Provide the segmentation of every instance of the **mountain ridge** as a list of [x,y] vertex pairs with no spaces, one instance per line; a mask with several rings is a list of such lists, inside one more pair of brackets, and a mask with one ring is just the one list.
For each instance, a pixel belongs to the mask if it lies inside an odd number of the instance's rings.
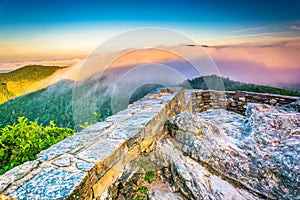
[[25,94],[36,91],[43,88],[39,87],[37,83],[50,76],[56,72],[62,69],[64,67],[54,66],[32,65],[28,65],[23,67],[7,73],[0,73],[0,104],[5,102],[13,98],[24,95]]

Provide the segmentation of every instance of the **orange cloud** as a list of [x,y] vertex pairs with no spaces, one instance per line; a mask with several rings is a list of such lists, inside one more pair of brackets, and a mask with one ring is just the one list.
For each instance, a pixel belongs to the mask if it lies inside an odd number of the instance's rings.
[[134,50],[129,52],[124,55],[120,55],[111,65],[113,67],[120,67],[136,65],[146,63],[152,63],[164,61],[180,59],[180,57],[168,51],[167,51],[160,49],[137,49],[139,50]]

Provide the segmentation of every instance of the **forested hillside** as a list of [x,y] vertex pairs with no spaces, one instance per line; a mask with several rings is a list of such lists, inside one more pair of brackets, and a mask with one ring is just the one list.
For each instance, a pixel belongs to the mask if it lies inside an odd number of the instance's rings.
[[[60,127],[68,127],[79,130],[79,125],[74,123],[73,114],[73,82],[68,80],[64,80],[48,88],[19,97],[0,105],[0,128],[8,124],[16,123],[19,116],[25,116],[31,121],[36,121],[44,125],[48,125],[49,121],[52,120]],[[247,84],[234,81],[227,78],[223,78],[216,76],[207,76],[201,77],[189,81],[192,87],[195,88],[207,89],[205,82],[211,81],[213,86],[214,81],[222,80],[226,90],[238,90],[258,92],[280,94],[285,95],[300,96],[299,92],[270,87],[251,84]],[[98,87],[93,95],[96,107],[88,113],[84,113],[78,117],[80,118],[79,123],[83,124],[85,122],[93,123],[97,118],[91,113],[97,112],[102,119],[112,114],[110,98],[106,91],[108,88]],[[143,96],[156,85],[149,85],[144,88],[140,88],[136,91],[130,101],[135,101]],[[83,103],[83,108],[88,108],[90,103],[94,103],[93,100],[88,97]],[[88,88],[94,87],[96,83],[100,85],[95,79],[89,83]]]
[[[9,101],[1,105],[0,106],[0,128],[8,124],[16,123],[19,116],[25,116],[31,121],[36,121],[44,125],[48,125],[49,121],[52,120],[60,127],[65,127],[76,128],[78,131],[78,126],[75,127],[73,118],[72,97],[73,82],[68,80],[64,80],[45,89],[22,96]],[[97,112],[104,118],[111,115],[110,109],[110,105],[105,105],[110,103],[108,97],[104,96],[100,97],[103,92],[103,88],[100,88],[95,95],[99,96],[96,103],[98,109],[93,111],[93,112]],[[91,118],[93,118],[92,111],[89,116],[81,116],[83,120],[79,123],[83,123],[87,121],[92,122]],[[88,108],[89,100],[85,103]]]
[[206,76],[200,77],[190,80],[189,81],[190,85],[195,89],[206,89],[204,90],[211,89],[216,89],[214,88],[209,88],[207,87],[207,83],[211,83],[208,85],[214,85],[214,82],[218,83],[223,81],[225,90],[230,91],[237,91],[235,90],[244,91],[249,91],[253,92],[264,93],[279,94],[289,96],[300,96],[300,92],[284,89],[267,86],[263,86],[254,84],[244,83],[236,81],[230,80],[229,78],[219,77],[215,75],[209,75],[211,76]]
[[30,65],[23,67],[8,73],[0,73],[0,103],[3,103],[15,97],[20,96],[26,93],[35,91],[33,90],[34,86],[37,82],[46,78],[62,68],[63,67],[52,66]]

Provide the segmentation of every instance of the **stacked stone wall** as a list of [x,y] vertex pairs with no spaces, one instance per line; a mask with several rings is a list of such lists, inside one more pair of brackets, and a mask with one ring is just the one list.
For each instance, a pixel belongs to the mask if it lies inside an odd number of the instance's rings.
[[202,112],[212,108],[216,109],[221,108],[238,113],[243,114],[245,113],[247,103],[257,103],[273,105],[278,106],[285,106],[289,104],[294,103],[299,104],[299,97],[284,96],[280,95],[270,94],[258,93],[238,91],[223,91],[201,90],[193,90],[192,97],[192,112]]
[[164,128],[167,119],[187,109],[191,109],[191,104],[189,95],[189,105],[185,104],[185,92],[183,88],[173,88],[171,89],[159,89],[150,93],[140,100],[128,106],[128,108],[108,118],[103,122],[97,123],[66,139],[39,153],[36,160],[27,162],[9,171],[0,177],[0,191],[2,199],[16,198],[17,199],[100,199],[106,192],[109,187],[120,177],[126,173],[129,177],[133,172],[135,161],[141,153],[150,151],[155,147],[156,141],[160,139],[166,132]]

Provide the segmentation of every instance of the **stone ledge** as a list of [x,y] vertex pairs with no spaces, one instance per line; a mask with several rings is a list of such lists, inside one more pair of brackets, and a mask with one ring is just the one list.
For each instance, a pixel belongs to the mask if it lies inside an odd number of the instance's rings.
[[143,98],[136,102],[128,106],[128,109],[121,111],[102,122],[97,123],[39,153],[36,160],[25,163],[9,171],[0,177],[0,185],[1,193],[7,196],[0,198],[39,199],[86,199],[99,198],[113,182],[116,178],[120,177],[124,172],[130,176],[133,167],[131,166],[138,157],[141,151],[147,151],[152,148],[157,138],[161,138],[166,120],[171,117],[186,109],[185,96],[183,88],[178,88],[164,89],[160,88],[148,94]]

